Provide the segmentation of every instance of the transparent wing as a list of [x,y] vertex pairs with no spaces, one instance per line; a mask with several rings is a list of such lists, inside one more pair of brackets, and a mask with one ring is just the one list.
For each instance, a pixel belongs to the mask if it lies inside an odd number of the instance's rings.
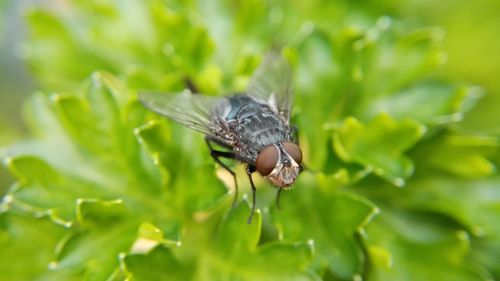
[[145,107],[159,114],[167,117],[187,127],[191,128],[207,135],[213,135],[216,128],[214,128],[214,115],[218,108],[222,107],[227,103],[227,99],[223,97],[216,97],[197,94],[193,94],[188,91],[177,94],[169,94],[153,92],[145,92],[139,93],[139,99]]
[[268,103],[275,108],[282,118],[288,125],[293,100],[293,96],[291,82],[291,69],[289,63],[278,52],[271,52],[265,56],[263,63],[256,70],[251,79],[247,90],[247,94],[255,98]]

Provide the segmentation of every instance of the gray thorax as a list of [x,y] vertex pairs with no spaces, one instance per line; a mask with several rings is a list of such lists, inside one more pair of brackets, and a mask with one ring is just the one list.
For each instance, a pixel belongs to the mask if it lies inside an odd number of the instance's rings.
[[259,152],[262,148],[270,144],[280,143],[289,140],[290,132],[289,128],[283,122],[278,115],[269,105],[258,102],[247,96],[234,96],[229,99],[231,108],[226,111],[225,118],[230,128],[235,133],[236,141],[234,148],[235,152],[248,162],[255,162]]

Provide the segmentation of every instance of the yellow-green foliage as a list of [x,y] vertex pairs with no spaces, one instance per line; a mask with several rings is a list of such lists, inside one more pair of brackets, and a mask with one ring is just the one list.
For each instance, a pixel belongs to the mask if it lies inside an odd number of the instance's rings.
[[[0,204],[0,280],[351,280],[491,280],[500,278],[500,177],[494,168],[499,161],[498,137],[489,128],[482,131],[464,129],[461,124],[483,93],[479,86],[463,82],[447,68],[443,44],[446,28],[413,24],[368,1],[265,1],[261,0],[153,1],[118,0],[114,1],[69,1],[57,12],[34,8],[27,13],[29,35],[22,52],[42,88],[27,101],[25,115],[32,137],[9,146],[3,163],[17,180]],[[187,76],[206,94],[215,95],[245,90],[246,82],[267,51],[278,46],[291,61],[294,75],[295,105],[292,118],[299,128],[307,168],[293,189],[282,194],[281,211],[274,204],[275,189],[263,181],[258,181],[258,210],[251,225],[246,224],[250,206],[244,195],[232,209],[231,181],[213,162],[200,135],[145,110],[137,100],[137,90],[180,91]],[[244,173],[237,168],[242,194],[250,192]]]

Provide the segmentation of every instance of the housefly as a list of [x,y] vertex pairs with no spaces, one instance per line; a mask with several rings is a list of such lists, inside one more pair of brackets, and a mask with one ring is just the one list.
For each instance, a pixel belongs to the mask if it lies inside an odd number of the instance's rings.
[[[282,56],[275,53],[269,53],[251,77],[246,93],[215,97],[192,93],[188,91],[178,94],[140,93],[139,97],[144,106],[185,126],[203,133],[213,159],[233,176],[235,186],[234,205],[238,196],[238,187],[234,171],[221,161],[222,157],[236,160],[246,164],[246,170],[252,190],[252,206],[248,221],[251,222],[255,209],[255,196],[256,190],[252,177],[253,172],[257,171],[278,188],[277,203],[279,208],[279,195],[282,190],[291,188],[302,169],[302,153],[298,143],[295,127],[290,125],[290,116],[292,104],[291,70],[288,63]],[[220,146],[220,150],[214,149],[214,144]]]

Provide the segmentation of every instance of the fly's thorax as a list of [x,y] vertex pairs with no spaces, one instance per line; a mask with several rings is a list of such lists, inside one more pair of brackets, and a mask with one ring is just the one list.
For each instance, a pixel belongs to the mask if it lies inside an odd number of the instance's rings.
[[281,188],[287,189],[291,187],[300,172],[301,168],[302,154],[300,149],[297,144],[288,142],[279,142],[267,146],[262,149],[257,157],[256,166],[257,169],[261,175],[267,177],[271,183]]
[[263,103],[245,95],[238,95],[230,97],[225,105],[219,109],[219,113],[224,119],[229,131],[234,137],[234,141],[233,150],[238,157],[248,163],[255,163],[259,153],[263,147],[289,139],[289,128],[280,118],[276,112],[267,104]]

